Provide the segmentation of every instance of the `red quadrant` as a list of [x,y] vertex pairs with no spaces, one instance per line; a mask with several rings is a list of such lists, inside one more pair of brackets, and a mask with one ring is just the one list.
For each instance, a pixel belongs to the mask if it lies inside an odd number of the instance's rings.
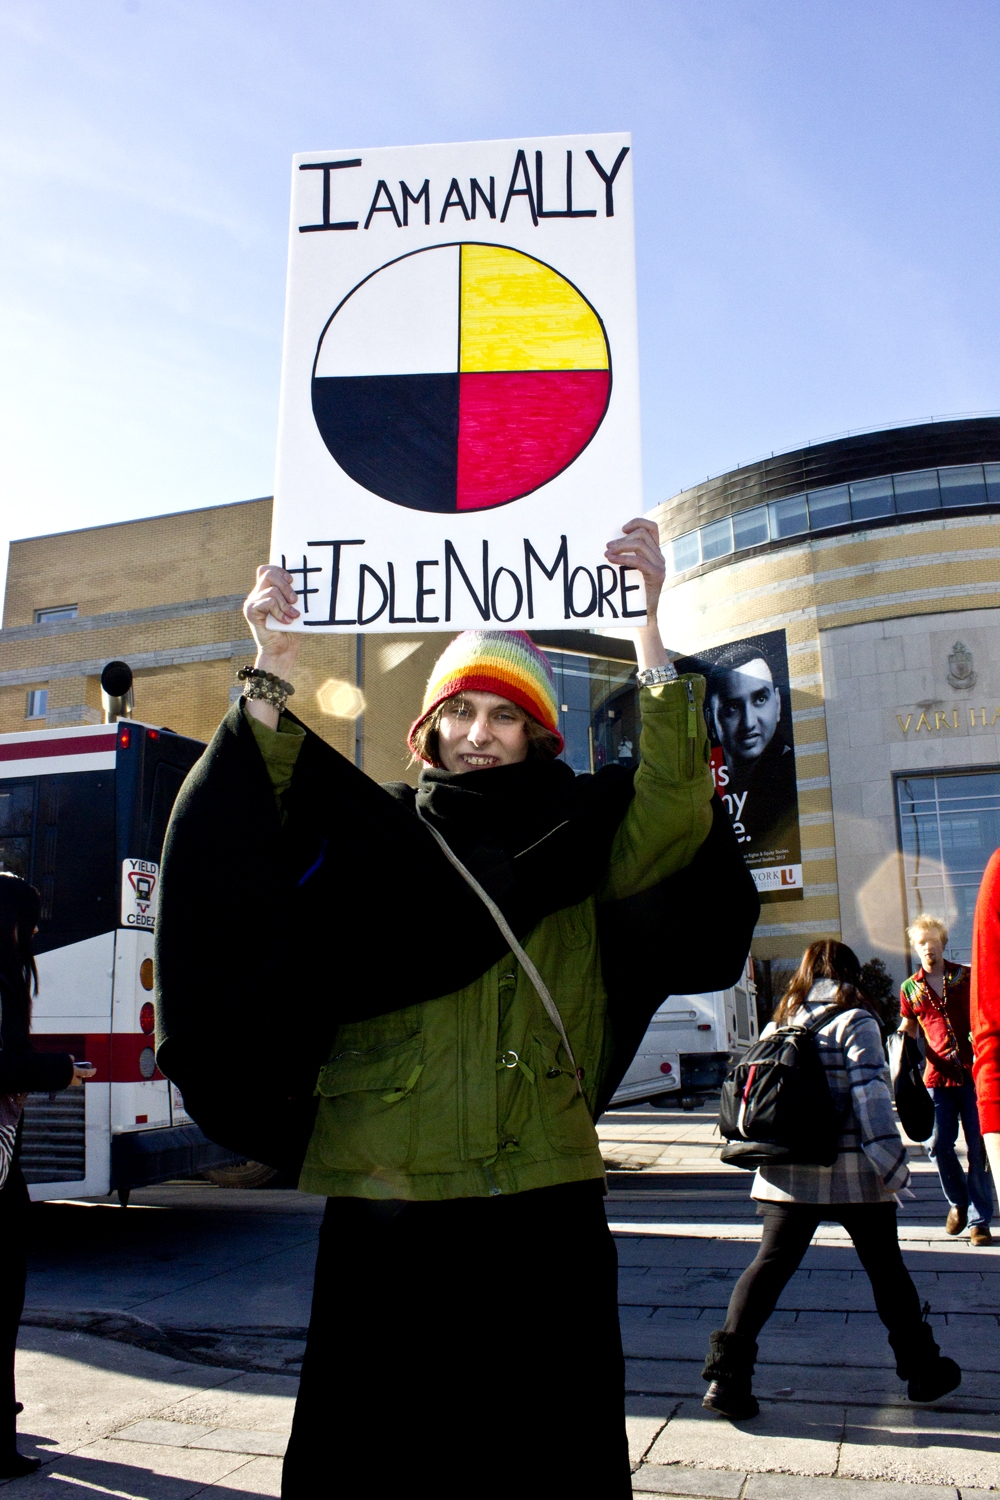
[[609,382],[608,370],[507,372],[473,372],[460,375],[457,492],[457,510],[464,511],[497,505],[530,492],[551,479],[575,459],[599,425],[607,405]]

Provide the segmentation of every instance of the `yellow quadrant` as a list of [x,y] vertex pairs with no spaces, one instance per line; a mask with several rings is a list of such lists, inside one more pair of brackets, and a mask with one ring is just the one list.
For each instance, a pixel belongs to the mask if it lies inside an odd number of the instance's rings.
[[461,372],[597,369],[608,368],[608,352],[600,322],[591,308],[570,283],[552,269],[510,248],[479,245],[462,245],[460,365]]

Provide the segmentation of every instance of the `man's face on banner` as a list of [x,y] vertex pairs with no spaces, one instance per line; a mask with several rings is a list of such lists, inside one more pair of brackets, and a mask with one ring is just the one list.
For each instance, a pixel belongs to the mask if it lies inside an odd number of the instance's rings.
[[713,683],[708,704],[711,723],[729,765],[755,762],[764,752],[775,734],[781,711],[780,695],[775,686],[770,668],[764,658],[758,658],[731,670]]

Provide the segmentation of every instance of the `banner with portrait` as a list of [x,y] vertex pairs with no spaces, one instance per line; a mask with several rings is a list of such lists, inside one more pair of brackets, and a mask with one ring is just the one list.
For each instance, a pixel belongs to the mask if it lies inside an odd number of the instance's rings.
[[734,831],[763,902],[802,900],[803,888],[795,755],[785,631],[778,630],[747,637],[676,661],[678,671],[699,672],[706,677],[705,715],[709,733],[715,786],[732,819]]

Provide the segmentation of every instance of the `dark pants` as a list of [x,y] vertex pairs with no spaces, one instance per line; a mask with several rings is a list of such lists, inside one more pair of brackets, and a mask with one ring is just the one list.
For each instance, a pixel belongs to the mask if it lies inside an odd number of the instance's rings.
[[920,1299],[900,1253],[896,1227],[896,1206],[892,1203],[821,1205],[793,1203],[767,1203],[760,1206],[764,1222],[761,1244],[755,1259],[738,1280],[731,1297],[724,1330],[755,1339],[773,1312],[784,1288],[800,1264],[820,1222],[839,1222],[848,1232],[871,1283],[878,1315],[891,1336],[902,1339],[913,1335],[921,1319]]
[[14,1451],[16,1446],[15,1391],[14,1362],[19,1323],[25,1297],[27,1220],[29,1201],[26,1184],[19,1168],[14,1165],[0,1194],[0,1459]]
[[625,1500],[631,1493],[624,1415],[624,1364],[618,1320],[616,1250],[605,1219],[601,1183],[589,1182],[493,1198],[414,1203],[331,1198],[321,1233],[310,1327],[282,1484],[283,1500],[355,1500],[364,1494],[427,1493],[437,1500],[545,1497],[565,1491],[580,1500]]
[[[968,1210],[969,1226],[989,1226],[993,1215],[993,1194],[984,1143],[980,1131],[975,1086],[971,1077],[966,1076],[964,1084],[930,1089],[935,1116],[934,1132],[925,1146],[927,1154],[937,1167],[943,1193],[950,1206]],[[968,1172],[964,1172],[955,1150],[960,1121],[966,1141]]]

